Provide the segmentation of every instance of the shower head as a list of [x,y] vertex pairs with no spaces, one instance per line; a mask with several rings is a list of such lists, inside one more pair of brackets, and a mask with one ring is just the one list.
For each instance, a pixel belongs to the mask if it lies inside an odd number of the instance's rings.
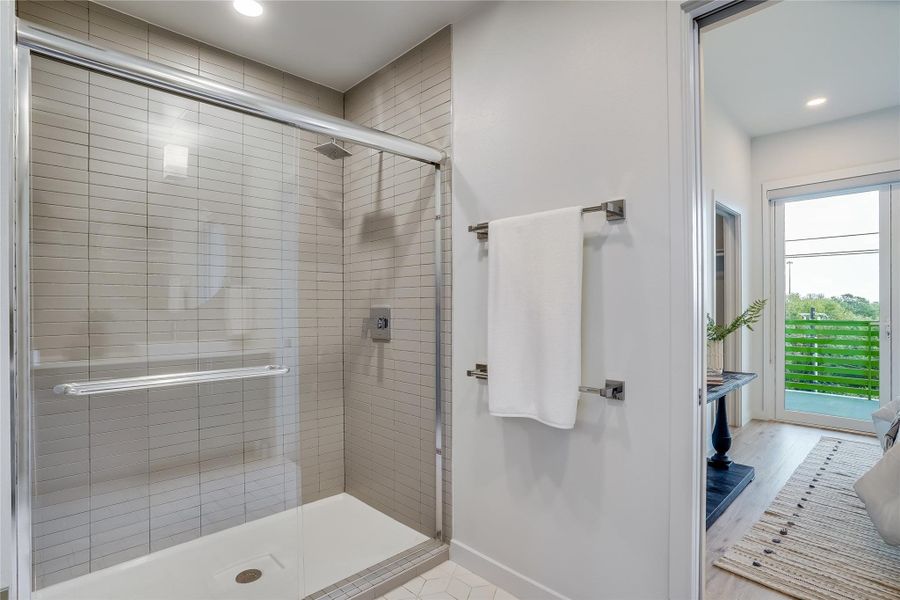
[[333,137],[331,141],[314,147],[314,150],[333,160],[341,159],[352,155],[352,153],[347,150],[342,146],[336,143],[335,139]]

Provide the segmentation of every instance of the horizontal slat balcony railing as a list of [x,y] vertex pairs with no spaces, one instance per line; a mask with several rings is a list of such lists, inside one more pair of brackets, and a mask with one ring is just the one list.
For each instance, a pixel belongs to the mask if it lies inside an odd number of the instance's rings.
[[879,325],[878,321],[785,320],[785,389],[865,398],[871,400],[879,398]]

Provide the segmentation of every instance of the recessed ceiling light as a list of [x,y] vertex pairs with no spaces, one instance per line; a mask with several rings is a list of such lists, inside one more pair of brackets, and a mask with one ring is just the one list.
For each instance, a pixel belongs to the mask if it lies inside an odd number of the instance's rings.
[[259,17],[263,12],[263,8],[261,4],[255,0],[233,0],[233,8],[239,13],[245,16],[252,17]]
[[823,97],[817,97],[809,100],[806,104],[807,107],[815,107],[823,105],[827,102],[827,98]]

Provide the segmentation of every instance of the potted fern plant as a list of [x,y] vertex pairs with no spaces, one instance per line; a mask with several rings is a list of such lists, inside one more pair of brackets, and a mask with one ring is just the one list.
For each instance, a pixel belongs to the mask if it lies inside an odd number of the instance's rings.
[[766,299],[757,299],[744,312],[727,325],[719,325],[707,314],[707,327],[708,371],[712,374],[721,375],[724,369],[724,358],[723,341],[731,334],[743,327],[747,327],[748,330],[753,330],[752,326],[759,321],[766,303]]

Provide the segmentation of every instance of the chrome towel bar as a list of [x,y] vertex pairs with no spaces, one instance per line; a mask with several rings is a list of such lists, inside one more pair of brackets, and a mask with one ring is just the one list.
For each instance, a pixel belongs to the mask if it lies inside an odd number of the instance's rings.
[[60,384],[52,388],[55,394],[78,396],[150,389],[192,384],[209,383],[233,380],[278,376],[289,372],[290,368],[280,365],[265,365],[262,366],[180,373],[78,382]]
[[[586,393],[596,394],[607,398],[624,401],[624,381],[607,379],[603,388],[587,386],[579,386],[579,392]],[[467,376],[482,380],[488,380],[488,369],[486,364],[482,363],[476,363],[475,368],[466,371]]]
[[[625,199],[618,199],[602,203],[602,204],[581,209],[583,214],[597,212],[606,212],[606,218],[608,222],[619,222],[625,220]],[[468,231],[476,233],[477,240],[484,240],[488,238],[489,222],[485,222],[468,226]]]

